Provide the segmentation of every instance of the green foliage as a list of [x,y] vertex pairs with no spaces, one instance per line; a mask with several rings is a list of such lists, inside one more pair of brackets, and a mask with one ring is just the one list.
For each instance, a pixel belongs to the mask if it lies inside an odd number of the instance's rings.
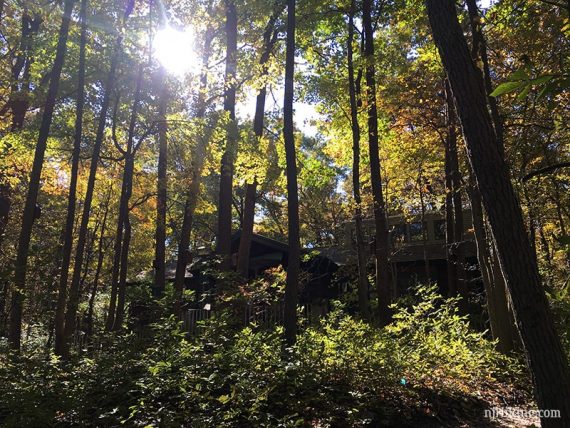
[[[340,303],[317,325],[309,326],[300,333],[297,344],[291,348],[284,348],[282,327],[264,329],[235,327],[230,306],[204,322],[197,336],[189,336],[181,330],[181,324],[171,315],[151,325],[152,333],[147,339],[140,339],[135,335],[105,336],[94,354],[65,364],[50,355],[39,352],[28,355],[6,357],[0,360],[0,375],[5,381],[0,386],[0,422],[5,426],[32,426],[40,423],[91,426],[111,425],[144,426],[309,426],[356,426],[403,421],[396,403],[408,401],[410,419],[419,411],[423,387],[451,396],[471,394],[483,385],[488,389],[497,383],[497,378],[522,378],[516,361],[499,355],[481,333],[472,332],[465,318],[457,315],[457,299],[445,299],[438,295],[433,286],[420,286],[411,302],[394,305],[394,322],[386,328],[379,328],[351,317]],[[261,287],[280,287],[281,275],[276,271]]]
[[400,355],[399,359],[407,364],[405,369],[416,382],[426,382],[438,387],[444,387],[443,383],[451,380],[458,383],[466,382],[465,386],[472,382],[476,383],[514,372],[519,373],[521,369],[516,362],[495,351],[493,342],[486,339],[485,332],[474,331],[470,328],[467,315],[460,315],[458,309],[459,298],[444,298],[438,294],[436,285],[419,285],[414,290],[415,297],[411,304],[404,301],[393,305],[394,315],[394,322],[387,327],[387,332],[395,338],[396,350]]

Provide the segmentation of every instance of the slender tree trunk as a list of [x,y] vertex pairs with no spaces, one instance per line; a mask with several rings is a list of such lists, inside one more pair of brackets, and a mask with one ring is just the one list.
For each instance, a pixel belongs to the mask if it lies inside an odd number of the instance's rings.
[[451,247],[452,260],[455,265],[454,270],[456,281],[456,287],[455,292],[463,297],[462,305],[465,307],[468,291],[465,269],[465,260],[463,248],[464,239],[463,232],[464,227],[463,210],[461,191],[461,177],[457,146],[456,121],[456,114],[452,95],[449,83],[446,78],[445,85],[446,107],[448,132],[447,137],[447,159],[451,182],[451,199],[453,207],[453,243]]
[[121,256],[121,268],[120,272],[118,292],[116,314],[113,326],[114,331],[122,330],[125,313],[126,291],[126,283],[128,271],[128,258],[132,233],[130,219],[128,213],[125,219],[124,227],[125,227],[122,247]]
[[[137,120],[143,81],[143,67],[141,66],[138,75],[128,131],[127,142],[125,153],[125,163],[119,210],[119,219],[116,238],[119,241],[120,245],[115,244],[115,251],[118,250],[119,256],[114,255],[114,263],[119,259],[120,265],[119,283],[117,287],[113,281],[116,290],[113,297],[113,291],[112,289],[111,298],[107,322],[107,327],[114,330],[120,330],[122,327],[122,321],[124,317],[124,310],[126,287],[126,278],[128,270],[128,255],[130,244],[130,234],[129,203],[132,193],[135,154],[134,141],[135,128]],[[116,274],[115,270],[119,270],[114,264],[112,274]]]
[[367,88],[369,152],[372,190],[374,204],[375,232],[376,283],[378,298],[379,321],[385,325],[390,319],[389,306],[391,298],[391,284],[389,258],[389,243],[386,208],[383,195],[381,169],[379,151],[378,118],[376,100],[376,92],[374,47],[372,19],[372,0],[363,0],[363,22],[365,39],[364,54],[366,62],[366,70],[365,75]]
[[159,110],[158,139],[159,151],[157,181],[157,215],[156,220],[155,243],[154,278],[154,286],[159,297],[164,293],[166,283],[165,272],[166,234],[167,188],[167,157],[168,153],[167,138],[168,127],[166,119],[168,100],[168,90],[166,80],[166,70],[161,68],[162,81],[163,86],[161,90]]
[[487,310],[489,317],[491,332],[493,339],[497,340],[497,350],[505,354],[507,354],[514,349],[514,331],[509,311],[504,280],[501,273],[496,271],[499,263],[495,264],[488,249],[491,248],[486,231],[481,199],[473,176],[470,181],[469,192],[477,254],[478,261],[487,300]]
[[113,252],[113,264],[111,276],[111,293],[109,307],[106,320],[105,327],[107,331],[113,330],[117,308],[117,298],[124,298],[124,286],[118,285],[120,270],[123,270],[122,259],[122,254],[125,246],[124,242],[123,231],[128,220],[129,210],[129,202],[132,192],[132,185],[134,170],[134,158],[135,154],[134,145],[134,135],[140,101],[143,78],[143,66],[140,67],[137,77],[135,92],[128,130],[126,148],[123,152],[125,160],[119,206],[119,212]]
[[71,173],[68,198],[66,223],[64,231],[64,235],[59,280],[58,297],[55,315],[55,351],[56,355],[61,355],[63,351],[65,314],[65,310],[67,298],[67,291],[69,272],[73,242],[73,233],[76,207],[77,191],[77,184],[81,147],[83,120],[83,114],[85,98],[85,57],[87,33],[87,21],[86,16],[87,0],[82,0],[81,4],[80,13],[81,27],[78,76],[78,89],[76,105],[75,131],[72,158]]
[[225,0],[227,45],[226,46],[226,57],[224,109],[229,115],[226,137],[226,146],[222,156],[218,208],[218,220],[217,253],[223,257],[221,268],[228,271],[231,267],[232,196],[234,160],[237,150],[237,125],[235,119],[237,50],[237,26],[238,22],[236,6],[233,0]]
[[293,111],[294,85],[295,32],[295,0],[287,0],[287,29],[284,102],[284,126],[283,130],[286,158],[287,193],[288,199],[287,207],[288,215],[288,235],[289,255],[286,280],[285,295],[284,322],[286,344],[291,345],[295,343],[297,331],[297,315],[298,287],[300,268],[300,244],[299,221],[299,211],[296,154],[294,134]]
[[15,276],[10,318],[9,341],[11,349],[20,350],[22,319],[22,309],[26,284],[27,262],[33,224],[36,212],[36,204],[40,186],[40,180],[47,143],[57,96],[61,72],[64,63],[72,9],[74,4],[74,0],[65,0],[62,22],[60,27],[54,63],[52,68],[49,86],[35,151],[34,159],[28,185],[28,190],[24,207],[15,266]]
[[[207,146],[210,134],[205,127],[198,134],[197,142],[191,169],[191,180],[186,199],[182,228],[179,241],[178,250],[178,254],[174,285],[174,304],[173,313],[180,318],[182,317],[182,303],[186,270],[191,257],[189,249],[195,209],[198,201],[200,186]],[[205,33],[204,40],[204,46],[202,52],[202,68],[200,80],[200,85],[196,101],[196,118],[202,127],[206,111],[206,105],[205,96],[208,84],[208,66],[211,53],[211,46],[214,36],[214,31],[212,27],[208,27]]]
[[[93,325],[94,305],[99,283],[100,274],[101,274],[105,251],[105,247],[104,243],[106,231],[106,226],[109,208],[110,203],[107,203],[102,221],[98,244],[98,255],[97,264],[89,298],[86,324],[86,335],[88,343],[90,343],[93,336]],[[109,200],[111,195],[112,192],[109,192]]]
[[484,82],[487,98],[496,135],[498,147],[502,158],[504,158],[504,133],[503,120],[499,111],[497,98],[490,96],[493,90],[485,38],[483,34],[482,27],[483,23],[475,0],[466,0],[472,33],[473,40],[472,47],[472,56],[475,60],[477,64],[483,75]]
[[[517,336],[515,330],[513,315],[508,303],[506,292],[505,279],[498,263],[496,245],[490,233],[485,232],[488,227],[483,220],[481,235],[485,238],[482,242],[488,246],[483,251],[483,256],[487,258],[488,269],[492,283],[489,289],[490,293],[487,297],[489,309],[493,308],[497,313],[492,316],[496,319],[497,329],[497,336],[493,336],[499,340],[497,348],[505,354],[514,348],[514,343]],[[495,132],[497,145],[501,158],[505,160],[504,145],[504,134],[503,119],[499,112],[497,98],[490,96],[493,90],[485,38],[482,29],[483,23],[475,0],[466,0],[472,34],[472,43],[471,56],[483,78],[487,101]],[[471,187],[475,192],[475,204],[481,206],[481,199],[477,185]]]
[[5,231],[9,220],[9,216],[11,208],[11,189],[9,183],[3,183],[4,177],[0,174],[0,248],[1,250]]
[[355,202],[355,214],[354,212],[356,241],[358,274],[358,289],[359,309],[361,316],[365,319],[370,318],[369,297],[369,286],[367,270],[367,257],[364,240],[362,226],[362,204],[360,186],[360,141],[361,137],[360,128],[358,121],[358,104],[356,94],[356,85],[354,73],[353,52],[354,24],[354,16],[356,7],[355,0],[352,0],[348,24],[347,55],[349,92],[350,104],[352,137],[353,143],[352,152],[353,156],[352,173],[353,194]]
[[507,167],[499,151],[494,128],[488,111],[484,83],[470,56],[467,44],[457,17],[456,6],[454,0],[426,0],[428,15],[434,38],[450,83],[461,123],[470,163],[474,172],[498,252],[501,269],[504,275],[534,383],[536,399],[540,409],[558,409],[561,413],[561,419],[542,418],[541,422],[544,427],[560,427],[570,425],[570,379],[566,358],[554,325],[544,290],[540,281],[536,260],[531,250],[520,206],[509,176]]
[[98,126],[92,153],[90,169],[86,191],[83,203],[83,210],[78,235],[78,240],[75,254],[74,269],[70,289],[65,319],[64,340],[62,355],[65,359],[69,357],[69,347],[71,338],[75,331],[76,327],[76,317],[80,296],[80,289],[81,271],[84,255],[91,209],[101,146],[103,141],[108,109],[115,79],[116,71],[120,55],[122,43],[122,35],[118,35],[116,42],[109,72],[105,86],[103,99],[98,121]]
[[[451,128],[448,123],[448,131],[445,142],[445,174],[446,192],[445,203],[446,225],[446,246],[447,264],[448,296],[454,296],[458,293],[457,274],[457,262],[454,249],[455,243],[455,237],[453,201],[453,189],[452,172],[450,156],[450,139],[454,138],[455,128]],[[450,114],[448,106],[446,115]]]
[[[246,184],[245,200],[243,212],[243,221],[241,231],[240,242],[238,250],[237,271],[242,277],[247,278],[249,273],[249,259],[254,226],[256,198],[257,194],[257,181],[255,178],[254,181]],[[262,78],[268,74],[268,67],[267,63],[269,59],[277,38],[277,31],[275,31],[275,23],[283,8],[279,7],[271,16],[265,28],[263,36],[264,41],[262,54],[259,62],[262,68]],[[256,103],[256,107],[253,126],[255,135],[260,140],[263,136],[266,94],[266,86],[263,86],[257,96]]]

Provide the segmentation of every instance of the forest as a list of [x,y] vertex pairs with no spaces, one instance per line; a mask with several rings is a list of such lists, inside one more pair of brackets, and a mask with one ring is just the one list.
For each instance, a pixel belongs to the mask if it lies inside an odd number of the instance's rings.
[[0,427],[98,426],[102,427],[570,427],[570,0],[0,0]]

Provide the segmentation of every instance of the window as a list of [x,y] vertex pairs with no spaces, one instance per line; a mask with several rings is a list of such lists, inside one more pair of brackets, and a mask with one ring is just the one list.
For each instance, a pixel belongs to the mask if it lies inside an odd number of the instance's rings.
[[445,240],[446,238],[446,221],[442,219],[438,220],[433,221],[434,229],[435,240]]
[[426,225],[427,224],[423,223],[423,228],[421,222],[414,222],[409,225],[410,235],[410,241],[412,242],[416,242],[424,240],[423,235],[423,231],[425,227],[426,229]]

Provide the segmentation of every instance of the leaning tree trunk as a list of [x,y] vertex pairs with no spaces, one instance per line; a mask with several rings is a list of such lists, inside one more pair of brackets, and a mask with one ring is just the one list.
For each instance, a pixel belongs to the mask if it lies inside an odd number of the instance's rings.
[[19,239],[15,268],[14,288],[10,316],[9,341],[11,348],[19,350],[21,339],[22,309],[26,284],[27,262],[33,223],[35,219],[37,199],[40,187],[40,180],[46,148],[56,101],[62,67],[64,63],[71,16],[74,0],[65,0],[62,21],[59,32],[56,54],[51,72],[50,81],[36,147],[22,218],[22,224]]
[[78,235],[78,240],[75,254],[74,269],[71,284],[69,291],[69,297],[65,319],[64,338],[64,342],[62,350],[62,357],[69,358],[69,352],[70,340],[76,329],[76,318],[80,295],[81,270],[84,256],[89,222],[100,152],[106,126],[107,113],[114,84],[116,71],[120,55],[122,42],[122,34],[117,37],[109,72],[105,86],[103,99],[98,121],[98,126],[92,153],[90,169],[86,191],[83,203],[83,210]]
[[[255,178],[252,183],[247,183],[246,187],[245,200],[243,212],[243,219],[239,246],[238,250],[237,271],[242,277],[247,278],[249,273],[249,259],[254,226],[255,210],[257,191],[257,181]],[[282,7],[279,7],[271,16],[265,28],[263,35],[263,51],[259,62],[262,69],[261,78],[265,77],[269,72],[267,63],[277,39],[278,32],[274,29],[276,21],[282,11]],[[257,96],[255,113],[253,125],[255,137],[260,140],[263,136],[266,93],[266,86],[264,85],[260,90]]]
[[356,241],[358,274],[358,291],[359,309],[361,316],[365,319],[370,318],[369,299],[369,286],[367,270],[367,256],[365,248],[362,225],[362,204],[360,186],[360,138],[361,140],[360,127],[358,121],[358,104],[356,94],[356,85],[354,73],[353,54],[355,0],[352,0],[348,24],[347,54],[348,70],[349,95],[350,101],[351,125],[353,145],[352,150],[353,157],[352,172],[353,176],[352,180],[355,205],[355,214],[354,212]]
[[76,107],[75,132],[73,150],[67,209],[67,214],[65,227],[61,260],[57,305],[55,315],[55,351],[56,355],[61,355],[63,351],[65,316],[65,310],[67,298],[67,289],[74,234],[73,233],[76,207],[78,174],[81,148],[81,143],[83,132],[83,114],[85,99],[85,63],[87,32],[87,20],[86,16],[87,0],[82,0],[80,10],[81,30],[79,50],[78,87]]
[[[481,256],[487,259],[483,262],[488,264],[487,268],[491,284],[485,286],[487,292],[487,302],[491,326],[495,323],[496,329],[492,329],[493,337],[498,340],[497,349],[502,352],[507,353],[513,349],[516,336],[514,329],[513,318],[506,295],[505,280],[498,263],[497,252],[493,239],[487,232],[481,205],[481,196],[476,193],[472,196],[472,205],[475,204],[477,211],[481,210],[481,224],[478,217],[477,222],[474,226],[477,240],[477,232],[482,238],[481,244],[487,247],[481,249]],[[487,52],[486,42],[482,30],[482,22],[476,2],[472,0],[466,0],[472,34],[472,44],[471,55],[482,74],[489,108],[497,140],[497,147],[502,158],[504,159],[504,133],[503,120],[499,112],[497,98],[490,96],[493,89]],[[479,192],[478,186],[472,185],[472,191]],[[474,219],[480,214],[473,213]],[[491,315],[492,309],[496,313]],[[482,226],[482,230],[476,231]]]
[[222,269],[227,270],[231,269],[231,247],[232,213],[232,192],[234,160],[237,149],[237,143],[238,133],[235,116],[236,90],[237,46],[237,15],[236,6],[233,0],[225,0],[226,20],[226,34],[227,38],[226,51],[225,89],[224,100],[224,111],[228,113],[229,122],[227,126],[226,139],[226,146],[222,156],[220,178],[218,209],[217,253],[222,257]]
[[178,248],[178,254],[174,285],[174,304],[173,313],[182,319],[182,303],[186,270],[191,258],[189,249],[195,209],[197,205],[201,180],[206,154],[207,146],[211,132],[203,123],[206,111],[206,103],[205,96],[208,85],[208,65],[211,53],[211,46],[214,36],[214,31],[212,27],[208,27],[205,33],[204,40],[204,46],[202,52],[202,69],[196,104],[196,112],[195,116],[198,121],[201,128],[198,134],[197,142],[191,169],[191,180],[188,190],[185,205],[183,221]]
[[300,268],[300,247],[299,214],[296,154],[295,148],[293,114],[294,80],[295,36],[295,0],[287,0],[287,29],[284,102],[284,126],[283,131],[286,156],[286,167],[287,187],[288,235],[289,255],[285,291],[285,302],[284,317],[285,337],[287,345],[292,345],[296,342],[297,324],[297,315],[298,287]]
[[376,283],[378,298],[379,319],[382,324],[386,324],[390,320],[389,307],[391,296],[391,284],[389,258],[389,238],[387,226],[387,218],[386,207],[383,195],[381,169],[379,151],[378,124],[378,117],[376,99],[376,88],[374,58],[374,37],[372,21],[372,0],[363,0],[363,22],[365,39],[364,54],[366,62],[366,70],[365,75],[367,88],[366,92],[368,107],[368,129],[371,184],[374,204],[373,208],[375,223],[375,247],[376,269]]
[[541,422],[544,427],[565,426],[570,425],[570,379],[566,358],[556,331],[545,293],[541,283],[535,258],[531,249],[520,206],[509,176],[507,167],[498,149],[495,132],[488,109],[483,79],[470,56],[467,44],[457,17],[456,6],[454,0],[426,0],[428,15],[434,38],[450,83],[461,123],[469,160],[474,172],[498,252],[500,264],[512,302],[517,326],[520,333],[533,380],[536,399],[540,409],[558,409],[561,413],[561,419],[542,418]]

